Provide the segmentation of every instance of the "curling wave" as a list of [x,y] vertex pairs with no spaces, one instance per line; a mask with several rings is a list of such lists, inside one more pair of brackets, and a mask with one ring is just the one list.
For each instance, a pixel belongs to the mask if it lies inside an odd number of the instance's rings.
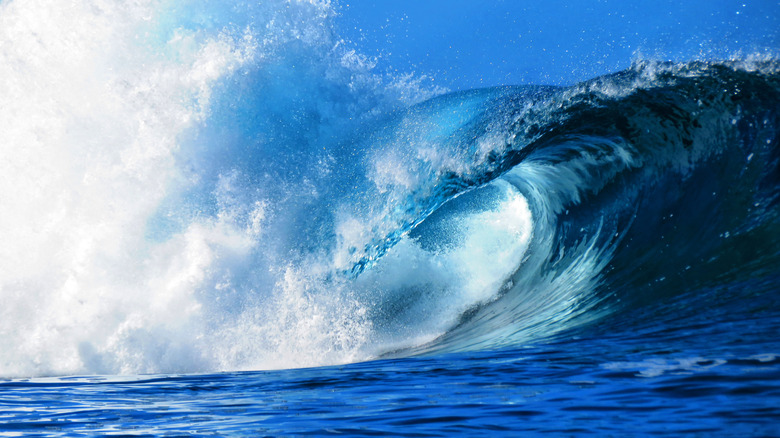
[[[591,321],[623,326],[632,322],[622,320],[617,312],[628,307],[655,305],[686,295],[753,281],[764,285],[751,290],[754,294],[773,293],[771,286],[780,265],[778,257],[778,87],[777,64],[702,63],[676,64],[643,63],[620,73],[549,93],[538,101],[501,107],[505,139],[486,161],[474,160],[478,167],[469,174],[468,182],[478,187],[484,180],[509,182],[528,200],[535,230],[528,255],[490,302],[475,305],[446,334],[413,351],[457,350],[511,345]],[[714,297],[704,295],[699,302],[712,304]]]
[[[700,290],[777,275],[778,86],[775,63],[746,63],[637,64],[630,70],[563,89],[503,88],[441,97],[408,111],[389,131],[371,139],[391,139],[392,154],[410,144],[417,152],[403,154],[408,160],[395,168],[414,169],[418,183],[393,205],[410,206],[396,232],[382,244],[373,244],[355,267],[382,271],[384,262],[373,259],[414,242],[443,263],[451,250],[444,243],[465,232],[470,237],[452,245],[470,258],[466,268],[455,268],[448,278],[458,278],[443,290],[434,308],[415,316],[415,320],[431,321],[469,296],[441,328],[441,336],[400,353],[462,350],[513,345],[596,320],[629,306],[652,304]],[[507,184],[527,205],[526,219],[507,219],[530,230],[516,242],[504,235],[495,239],[518,249],[519,257],[507,257],[483,236],[485,254],[473,250],[471,239],[477,234],[464,225],[472,216],[474,199],[493,199],[489,188]],[[433,172],[418,172],[432,162],[424,153],[430,143],[451,162],[437,166]],[[470,281],[487,272],[493,283],[481,294],[469,294]],[[421,279],[414,296],[425,303],[434,288],[425,275],[410,276]],[[619,317],[610,317],[608,323],[625,324]]]
[[107,1],[40,13],[35,7],[17,1],[0,4],[0,94],[5,95],[0,117],[8,147],[0,149],[2,247],[0,253],[0,375],[181,372],[314,366],[395,356],[519,345],[597,321],[619,327],[632,323],[620,318],[620,310],[655,304],[720,285],[778,276],[778,135],[780,131],[778,63],[771,60],[669,64],[639,62],[626,71],[567,87],[504,87],[445,94],[421,79],[378,74],[373,61],[356,53],[332,31],[333,8],[326,2],[266,2],[237,11],[207,2],[187,8],[144,2],[122,5]]

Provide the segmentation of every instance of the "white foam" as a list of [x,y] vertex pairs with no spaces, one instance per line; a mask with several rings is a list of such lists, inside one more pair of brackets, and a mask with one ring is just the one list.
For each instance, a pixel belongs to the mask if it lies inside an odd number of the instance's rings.
[[[332,280],[333,270],[349,264],[350,246],[372,234],[371,222],[336,225],[346,246],[324,246],[303,257],[297,228],[286,225],[322,196],[316,178],[328,178],[335,162],[331,154],[310,153],[321,165],[299,183],[265,187],[236,162],[256,157],[243,151],[255,137],[268,136],[268,142],[255,147],[300,147],[273,143],[273,133],[309,119],[277,111],[300,107],[315,114],[313,126],[300,126],[328,140],[347,124],[432,95],[421,77],[387,78],[373,72],[377,62],[350,49],[333,31],[334,6],[326,1],[274,1],[238,6],[221,2],[79,0],[55,3],[32,0],[0,2],[0,242],[0,376],[208,371],[306,366],[348,362],[367,357],[364,349],[372,328],[363,303],[344,279]],[[237,145],[221,144],[221,138],[197,137],[211,126],[215,106],[231,114],[242,111],[219,86],[247,75],[276,82],[240,93],[268,92],[257,100],[270,107],[260,114],[278,125],[263,131],[240,133]],[[223,168],[214,159],[235,155]],[[307,71],[296,65],[299,58],[311,63]],[[248,114],[244,124],[255,123],[255,114]],[[321,150],[315,138],[309,147]]]
[[[31,0],[0,3],[0,297],[0,376],[51,375],[94,373],[123,374],[298,367],[342,363],[370,358],[395,341],[407,346],[432,339],[452,325],[464,310],[493,299],[522,259],[530,234],[530,214],[522,197],[508,188],[494,207],[448,219],[458,246],[433,252],[406,236],[374,271],[357,282],[333,274],[350,268],[365,247],[397,227],[399,218],[388,216],[401,196],[415,189],[417,174],[399,171],[405,156],[370,170],[365,180],[388,186],[388,202],[368,203],[363,217],[346,207],[350,200],[328,199],[328,178],[336,178],[342,164],[316,142],[360,121],[442,91],[411,75],[390,78],[373,73],[376,62],[352,50],[332,32],[333,6],[328,2],[278,0],[236,9],[220,3],[89,0],[56,3]],[[234,143],[218,143],[222,130],[209,131],[217,108],[229,115],[243,111],[237,96],[221,94],[247,76],[279,82],[256,85],[267,94],[248,101],[295,111],[259,108],[260,115],[278,124],[242,134]],[[300,181],[291,179],[272,186],[245,161],[275,159],[276,152],[305,147],[316,168],[305,167]],[[422,164],[418,171],[460,170],[461,157],[439,152],[433,145],[399,150]],[[305,128],[311,144],[279,144],[273,135],[292,126]],[[400,293],[433,286],[397,317],[391,313]],[[306,220],[313,209],[323,216],[323,232]],[[253,127],[255,112],[236,125]],[[327,236],[311,249],[306,238]],[[309,71],[297,65],[298,59],[310,60]],[[427,319],[407,325],[411,316]]]
[[[147,223],[167,196],[189,183],[193,176],[177,166],[176,158],[184,133],[208,117],[214,84],[245,64],[270,55],[273,38],[258,41],[250,30],[227,27],[210,33],[182,26],[163,29],[174,13],[151,1],[118,2],[105,0],[61,2],[7,1],[0,4],[0,206],[0,302],[0,375],[169,372],[226,369],[260,363],[249,359],[252,348],[241,354],[243,361],[231,362],[217,342],[227,337],[234,349],[249,347],[224,333],[244,328],[253,311],[246,310],[238,323],[225,321],[251,290],[250,273],[269,212],[268,204],[256,199],[241,207],[222,201],[218,216],[198,218],[161,244],[147,240]],[[295,287],[283,283],[276,310],[299,313],[282,319],[284,324],[295,319],[305,326],[282,328],[274,343],[324,330],[306,319],[325,312],[322,304],[288,299]],[[295,10],[301,20],[314,22],[266,36],[319,42],[326,3],[310,2]],[[282,359],[279,364],[317,364],[318,346],[305,344],[297,348],[281,346],[279,355],[290,357],[309,347],[309,356],[293,362]],[[321,339],[312,339],[309,344],[328,343]]]

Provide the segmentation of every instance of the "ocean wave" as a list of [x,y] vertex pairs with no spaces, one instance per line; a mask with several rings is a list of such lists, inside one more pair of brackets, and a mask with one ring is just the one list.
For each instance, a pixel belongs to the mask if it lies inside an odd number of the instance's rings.
[[628,70],[566,87],[522,86],[444,93],[418,77],[384,75],[333,32],[334,7],[327,2],[272,2],[232,9],[210,1],[184,5],[104,2],[40,9],[32,3],[6,2],[0,5],[0,94],[6,96],[0,111],[7,146],[0,149],[3,245],[0,249],[0,375],[185,372],[314,366],[396,356],[520,345],[594,323],[630,328],[620,312],[735,283],[778,275],[778,135],[780,131],[778,62],[771,59],[676,63],[637,62]]

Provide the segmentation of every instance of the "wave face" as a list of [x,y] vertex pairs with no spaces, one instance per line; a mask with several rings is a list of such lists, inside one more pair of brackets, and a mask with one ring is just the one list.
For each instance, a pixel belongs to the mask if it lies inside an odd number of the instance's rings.
[[[592,322],[624,330],[639,323],[621,316],[635,309],[673,303],[691,295],[703,295],[693,306],[717,306],[720,291],[744,285],[745,302],[765,294],[774,294],[778,271],[778,163],[778,80],[776,63],[746,63],[636,64],[632,69],[562,89],[551,90],[511,88],[473,92],[481,100],[476,116],[436,141],[438,150],[453,144],[448,156],[462,156],[457,168],[439,168],[423,191],[425,202],[411,194],[410,206],[435,205],[414,218],[402,242],[415,242],[438,259],[452,251],[476,258],[483,254],[473,249],[471,239],[479,240],[485,258],[467,263],[475,272],[450,287],[459,291],[467,288],[471,279],[489,271],[493,284],[458,312],[458,319],[434,340],[410,349],[414,352],[446,351],[509,346]],[[516,243],[502,235],[497,241],[519,249],[515,259],[471,227],[473,198],[494,199],[487,188],[509,186],[524,202],[513,222],[519,225],[526,216],[528,230]],[[444,96],[443,105],[423,104],[425,114],[452,114],[468,105],[470,96]],[[390,136],[410,145],[423,142],[408,140],[406,121]],[[498,221],[480,217],[477,221],[487,230]],[[503,200],[491,209],[498,212],[512,201]],[[449,290],[444,295],[449,306],[455,293]],[[382,272],[383,259],[371,268]],[[416,121],[420,110],[412,110]]]
[[713,291],[742,283],[745,297],[774,293],[780,262],[780,144],[780,78],[774,60],[666,64],[640,61],[628,70],[568,87],[505,87],[444,94],[421,78],[380,75],[372,60],[359,55],[333,33],[334,8],[328,3],[275,1],[225,8],[216,3],[105,2],[36,8],[34,3],[0,3],[0,120],[4,136],[0,156],[0,234],[0,376],[96,373],[117,374],[285,368],[343,363],[382,357],[515,346],[595,323],[627,331],[638,322],[621,314],[701,294],[702,310],[714,307]]

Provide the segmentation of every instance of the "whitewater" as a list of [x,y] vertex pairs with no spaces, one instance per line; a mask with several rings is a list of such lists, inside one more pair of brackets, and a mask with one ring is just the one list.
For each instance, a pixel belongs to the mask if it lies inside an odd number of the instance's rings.
[[0,435],[179,434],[258,435],[391,434],[442,436],[457,433],[619,433],[772,434],[777,419],[780,310],[780,63],[772,47],[716,58],[662,60],[637,55],[629,67],[566,84],[497,86],[452,91],[425,74],[383,69],[381,57],[367,56],[338,27],[342,5],[326,1],[202,2],[153,0],[46,2],[32,0],[0,2]]

